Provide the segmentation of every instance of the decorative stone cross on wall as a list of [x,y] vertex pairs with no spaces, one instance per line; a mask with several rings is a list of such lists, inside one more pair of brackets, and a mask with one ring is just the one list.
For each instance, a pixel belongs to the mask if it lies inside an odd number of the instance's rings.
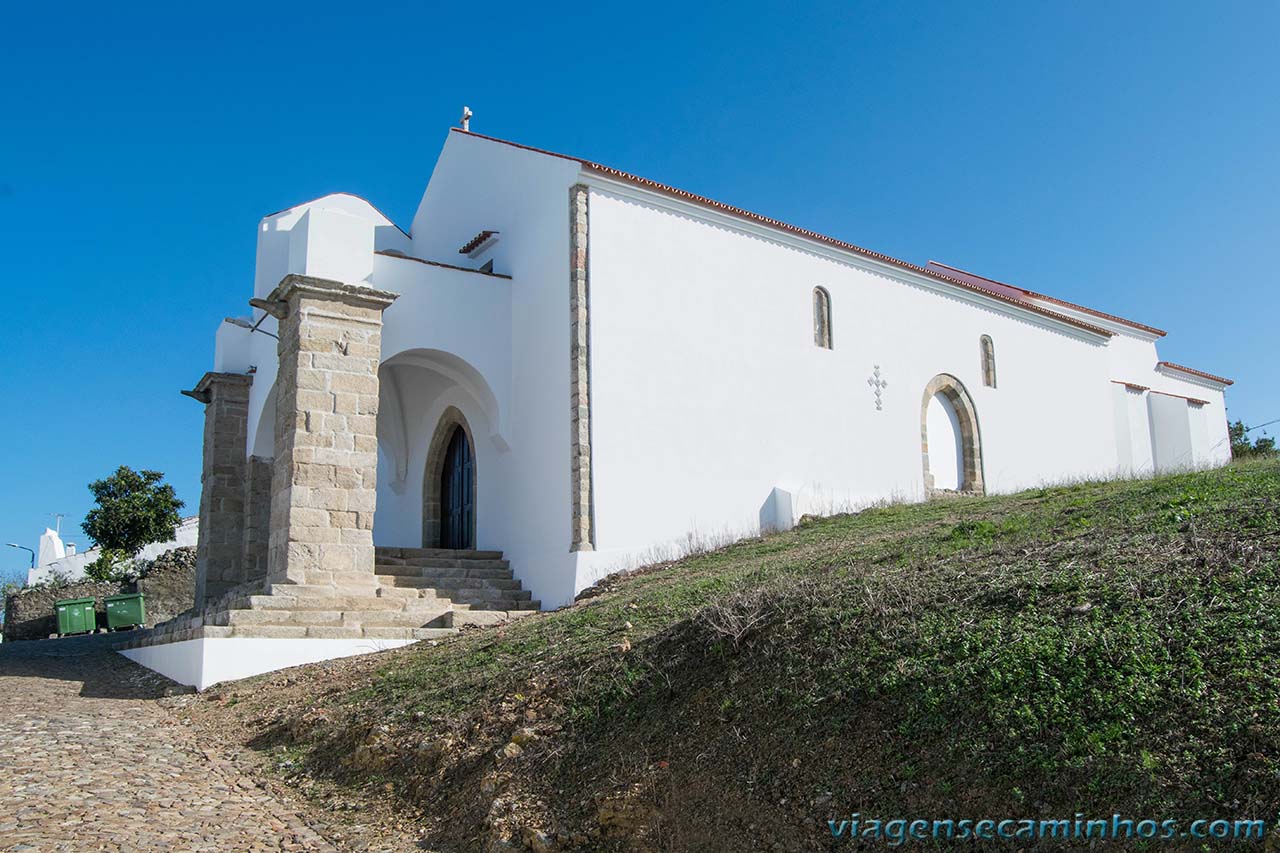
[[868,385],[874,389],[875,405],[877,411],[881,411],[883,407],[882,400],[882,393],[884,388],[888,387],[888,381],[881,378],[880,369],[880,365],[875,365],[874,368],[873,376],[867,380]]

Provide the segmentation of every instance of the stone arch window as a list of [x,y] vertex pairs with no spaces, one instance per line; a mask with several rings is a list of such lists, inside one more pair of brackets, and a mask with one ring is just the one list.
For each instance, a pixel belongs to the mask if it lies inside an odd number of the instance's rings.
[[[462,429],[470,446],[472,455],[471,478],[471,494],[478,499],[476,487],[478,463],[475,459],[476,444],[470,426],[462,412],[456,406],[449,406],[442,414],[429,444],[424,474],[422,544],[424,548],[441,548],[442,478],[449,443],[458,428]],[[475,515],[473,511],[470,520],[471,527],[469,541],[475,543]]]
[[988,335],[983,335],[980,339],[982,378],[984,386],[992,388],[997,387],[994,348],[992,338]]
[[831,302],[829,293],[823,287],[815,287],[813,293],[814,342],[816,346],[832,350],[832,331]]
[[[926,498],[953,494],[985,495],[980,429],[975,406],[967,390],[957,378],[948,374],[939,374],[930,381],[924,390],[921,409],[921,433],[923,476]],[[930,440],[928,427],[930,406],[936,396],[940,396],[955,414],[960,460],[957,473],[959,481],[957,489],[937,488],[930,467]],[[938,453],[952,452],[944,437],[935,437]]]

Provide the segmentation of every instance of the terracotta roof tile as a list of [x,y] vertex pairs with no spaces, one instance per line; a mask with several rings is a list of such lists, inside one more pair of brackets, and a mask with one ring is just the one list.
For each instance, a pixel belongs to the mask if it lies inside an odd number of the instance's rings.
[[492,230],[482,230],[458,250],[460,254],[468,255],[491,238],[500,232]]
[[1208,401],[1183,395],[1168,392],[1153,390],[1150,393],[1186,400],[1186,401],[1195,405],[1207,405]]
[[1167,361],[1161,361],[1157,363],[1157,367],[1184,373],[1206,379],[1229,386],[1234,384],[1233,380]]
[[945,264],[930,260],[926,266],[958,277],[983,281],[1007,289],[1015,294],[1029,298],[1043,300],[1141,330],[1162,337],[1168,334],[1163,330],[1073,303],[1017,286],[998,281]]
[[1112,331],[1048,309],[1027,300],[1010,295],[1005,289],[971,282],[845,242],[829,236],[758,214],[598,163],[452,127],[451,131],[543,155],[576,162],[584,169],[726,213],[894,266],[1020,307],[1100,336],[1111,337]]

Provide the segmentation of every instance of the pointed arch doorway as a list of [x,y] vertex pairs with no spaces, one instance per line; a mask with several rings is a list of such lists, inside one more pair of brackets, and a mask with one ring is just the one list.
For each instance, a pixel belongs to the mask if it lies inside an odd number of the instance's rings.
[[954,494],[985,495],[981,438],[976,409],[966,388],[957,378],[948,374],[938,374],[925,387],[921,409],[921,441],[924,485],[926,497]]
[[442,415],[429,446],[424,481],[423,520],[423,547],[471,550],[475,548],[476,490],[476,462],[471,430],[465,418],[457,408],[449,407]]
[[474,522],[474,494],[472,486],[474,471],[474,459],[466,434],[461,426],[456,426],[446,449],[441,479],[441,547],[451,549],[474,549],[472,537]]

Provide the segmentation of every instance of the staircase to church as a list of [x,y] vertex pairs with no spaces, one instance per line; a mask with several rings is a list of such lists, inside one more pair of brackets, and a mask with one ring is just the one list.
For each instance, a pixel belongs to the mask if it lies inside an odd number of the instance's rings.
[[451,613],[451,625],[490,624],[539,610],[541,606],[514,576],[509,564],[499,551],[490,551],[379,547],[375,549],[375,576],[379,585],[378,596],[402,598],[408,601],[438,601],[447,603]]
[[176,618],[130,641],[129,648],[201,638],[227,637],[401,640],[424,640],[455,634],[464,625],[491,625],[536,612],[541,606],[514,576],[501,551],[488,551],[377,547],[375,551],[375,572],[372,576],[332,578],[332,582],[311,584],[267,583],[236,588],[208,606],[201,615]]

